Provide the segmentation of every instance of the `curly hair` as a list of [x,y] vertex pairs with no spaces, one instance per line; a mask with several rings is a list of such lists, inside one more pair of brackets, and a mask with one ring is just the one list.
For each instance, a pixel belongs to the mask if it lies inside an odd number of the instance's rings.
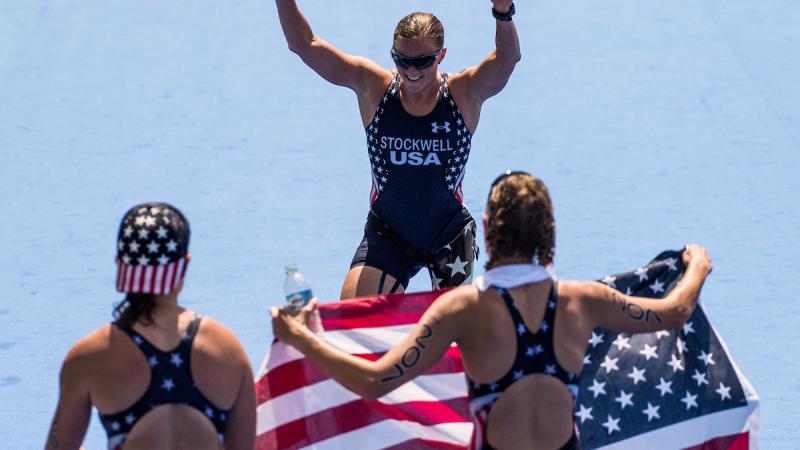
[[414,12],[402,18],[395,28],[393,39],[395,41],[399,39],[411,39],[424,38],[431,39],[435,44],[437,48],[441,49],[444,44],[444,29],[442,24],[437,17],[429,13],[419,12]]
[[540,179],[528,174],[512,174],[501,180],[490,190],[486,211],[488,222],[485,232],[488,252],[491,258],[486,265],[487,270],[495,266],[497,260],[510,258],[530,260],[545,266],[552,264],[555,250],[555,223],[552,204],[547,187]]

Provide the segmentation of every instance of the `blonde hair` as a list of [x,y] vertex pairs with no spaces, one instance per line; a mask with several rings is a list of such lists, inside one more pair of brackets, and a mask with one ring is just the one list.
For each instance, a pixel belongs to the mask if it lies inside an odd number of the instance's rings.
[[395,41],[399,39],[413,39],[424,38],[432,40],[438,49],[442,48],[444,44],[444,30],[442,25],[438,18],[432,14],[421,12],[413,12],[400,20],[395,29],[393,39]]

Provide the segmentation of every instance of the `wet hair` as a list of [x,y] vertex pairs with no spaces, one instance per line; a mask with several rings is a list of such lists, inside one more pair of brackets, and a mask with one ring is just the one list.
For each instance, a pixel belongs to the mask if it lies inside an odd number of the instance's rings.
[[424,38],[432,40],[438,49],[443,48],[444,42],[444,29],[441,23],[437,17],[429,13],[419,12],[414,12],[402,18],[396,27],[394,32],[393,41],[400,39],[415,39]]
[[525,174],[512,174],[498,182],[490,192],[486,210],[488,222],[485,232],[488,252],[490,257],[485,269],[491,269],[499,259],[520,259],[529,260],[545,266],[552,264],[555,250],[555,224],[552,204],[547,187],[539,178]]
[[134,293],[128,293],[124,299],[115,306],[113,316],[116,322],[123,327],[132,327],[136,322],[141,321],[143,325],[147,326],[153,324],[152,313],[156,305],[156,295],[152,294]]

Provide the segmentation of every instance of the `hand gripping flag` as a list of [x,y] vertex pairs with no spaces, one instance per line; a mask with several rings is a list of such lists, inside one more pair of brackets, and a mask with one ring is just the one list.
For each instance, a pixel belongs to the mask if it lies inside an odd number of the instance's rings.
[[[575,406],[575,418],[583,449],[722,449],[735,450],[757,448],[758,430],[758,399],[753,389],[733,363],[699,304],[682,330],[630,335],[595,329],[588,347]],[[276,340],[265,359],[256,381],[258,394],[257,449],[372,449],[467,448],[472,432],[463,367],[457,347],[452,347],[441,361],[423,375],[375,401],[365,401],[332,380],[296,350]],[[379,296],[319,305],[325,339],[339,349],[370,360],[377,359],[409,333],[427,308],[443,291],[403,295]],[[601,281],[614,288],[633,295],[661,298],[672,289],[684,270],[679,252],[664,252],[643,268],[606,278]],[[629,315],[644,313],[633,309]]]

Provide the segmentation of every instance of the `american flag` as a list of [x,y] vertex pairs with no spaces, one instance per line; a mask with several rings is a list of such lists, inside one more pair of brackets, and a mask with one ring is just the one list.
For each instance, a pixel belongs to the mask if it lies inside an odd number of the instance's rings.
[[[575,416],[583,448],[626,449],[630,448],[673,449],[746,449],[758,447],[759,400],[753,388],[732,361],[724,344],[710,323],[702,307],[699,303],[693,314],[682,329],[635,335],[617,334],[599,329],[595,330],[589,343],[575,407]],[[605,277],[600,281],[626,294],[647,297],[662,298],[674,287],[685,269],[680,252],[667,250],[645,266],[627,273]]]
[[[456,347],[451,347],[442,360],[424,374],[376,401],[366,401],[331,379],[295,349],[278,341],[271,346],[256,382],[258,400],[256,449],[312,448],[317,449],[358,449],[465,448],[471,436],[472,430],[467,399],[466,385],[460,353]],[[319,307],[325,340],[343,351],[374,361],[410,333],[426,309],[444,290],[414,294],[381,296],[324,304]]]
[[[738,449],[758,448],[758,397],[731,360],[723,344],[699,306],[682,330],[628,336],[597,329],[589,342],[575,407],[575,417],[583,449]],[[423,375],[375,401],[365,401],[332,380],[296,350],[276,340],[265,359],[257,379],[258,404],[256,449],[372,449],[467,448],[472,432],[463,367],[457,347],[451,347],[444,359]],[[375,297],[319,305],[325,339],[341,350],[374,361],[410,332],[425,310],[443,291]],[[650,297],[663,297],[674,285],[684,270],[679,252],[665,252],[645,267],[623,274],[603,278],[603,282],[623,292]]]

